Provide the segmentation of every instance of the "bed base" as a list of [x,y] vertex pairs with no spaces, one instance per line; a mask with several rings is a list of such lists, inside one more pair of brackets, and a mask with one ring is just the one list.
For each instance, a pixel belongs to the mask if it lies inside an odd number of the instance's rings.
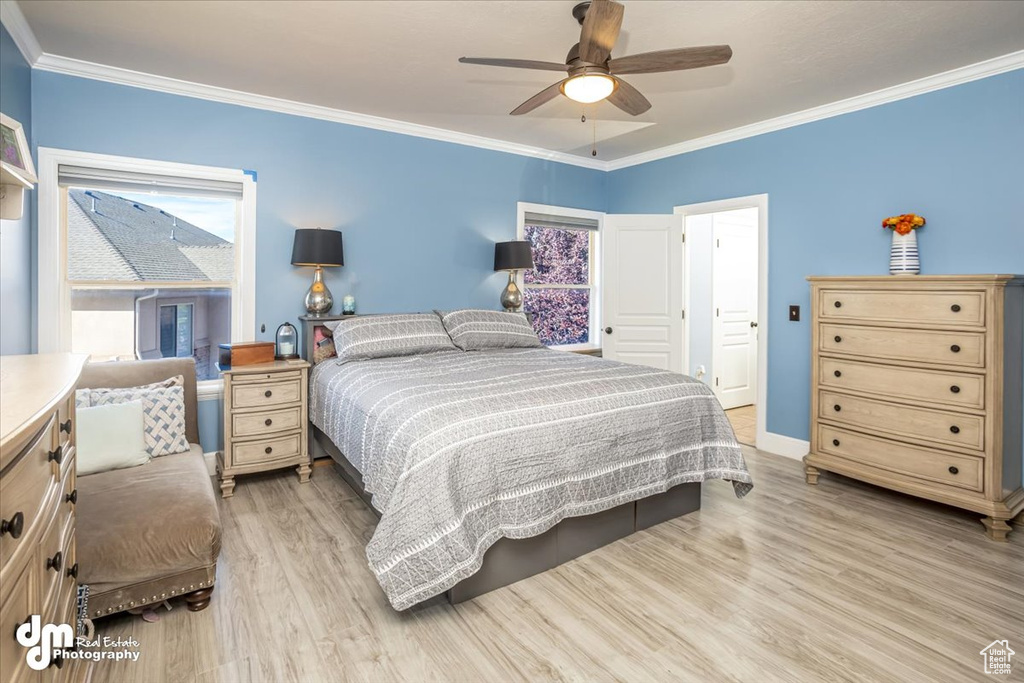
[[[489,548],[477,573],[461,581],[446,592],[447,599],[453,604],[459,603],[548,570],[634,533],[671,519],[699,510],[701,501],[701,483],[688,483],[676,486],[666,492],[589,515],[566,518],[541,535],[523,539],[502,538]],[[371,503],[360,474],[323,431],[311,424],[309,443],[313,458],[331,457],[342,477],[379,519],[380,514]]]

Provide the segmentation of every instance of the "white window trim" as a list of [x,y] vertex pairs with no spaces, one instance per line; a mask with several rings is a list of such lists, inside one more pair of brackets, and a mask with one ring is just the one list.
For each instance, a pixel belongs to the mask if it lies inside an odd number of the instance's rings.
[[[534,213],[592,220],[596,221],[598,226],[593,236],[591,256],[591,308],[589,338],[590,342],[586,344],[556,345],[549,348],[564,350],[600,349],[601,345],[602,284],[601,279],[601,266],[602,262],[601,242],[605,213],[583,209],[524,202],[517,202],[517,240],[524,240],[526,213]],[[524,275],[520,270],[517,274],[517,284],[521,290],[525,290]]]
[[[235,182],[242,183],[243,195],[238,213],[235,237],[235,276],[232,288],[232,342],[254,341],[256,334],[255,298],[255,271],[256,181],[242,170],[193,165],[40,147],[38,151],[39,171],[38,219],[37,324],[38,351],[42,353],[71,351],[70,287],[64,277],[63,261],[65,253],[63,246],[62,193],[58,183],[58,167],[63,164],[123,171]],[[219,384],[221,380],[211,380],[200,384]]]

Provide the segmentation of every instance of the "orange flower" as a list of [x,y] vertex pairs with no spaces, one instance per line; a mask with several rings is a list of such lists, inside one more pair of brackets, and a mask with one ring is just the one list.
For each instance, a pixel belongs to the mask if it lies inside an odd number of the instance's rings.
[[887,218],[882,221],[882,228],[890,228],[902,235],[906,235],[912,230],[919,227],[924,226],[926,222],[924,217],[911,213],[893,216]]

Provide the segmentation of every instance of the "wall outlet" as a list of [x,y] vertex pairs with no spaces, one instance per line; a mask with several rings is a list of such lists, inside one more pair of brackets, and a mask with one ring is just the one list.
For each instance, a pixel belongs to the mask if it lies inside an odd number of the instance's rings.
[[789,321],[800,321],[800,305],[789,305]]
[[699,365],[696,370],[695,378],[699,380],[703,378],[706,373],[706,369],[704,365]]

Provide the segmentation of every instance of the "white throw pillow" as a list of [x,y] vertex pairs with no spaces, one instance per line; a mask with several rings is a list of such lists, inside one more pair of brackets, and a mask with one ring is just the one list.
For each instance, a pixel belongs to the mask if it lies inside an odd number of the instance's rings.
[[143,418],[143,406],[141,400],[123,403],[84,408],[77,411],[77,475],[85,475],[146,464],[150,459],[145,442]]

